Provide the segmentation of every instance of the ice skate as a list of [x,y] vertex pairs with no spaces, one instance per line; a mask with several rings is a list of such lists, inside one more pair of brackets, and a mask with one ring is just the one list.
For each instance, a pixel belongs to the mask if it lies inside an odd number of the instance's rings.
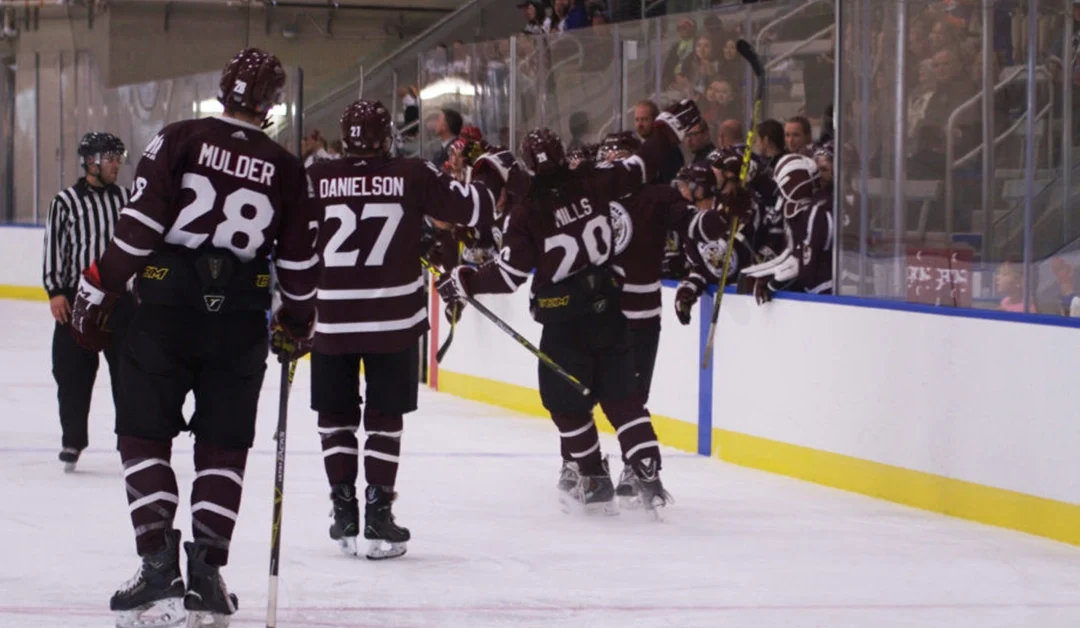
[[370,541],[366,557],[371,560],[381,560],[399,557],[406,553],[406,544],[411,538],[409,530],[396,524],[390,508],[397,495],[386,487],[370,485],[366,490],[364,538]]
[[578,462],[563,460],[557,485],[558,490],[563,493],[568,493],[577,485],[579,476]]
[[357,556],[358,552],[357,540],[359,533],[359,512],[355,486],[345,484],[339,484],[331,486],[332,514],[334,520],[329,529],[330,538],[337,542],[342,553],[348,556]]
[[640,497],[640,483],[638,478],[631,465],[627,463],[623,465],[618,484],[615,491],[620,508],[629,510],[640,509],[642,505]]
[[631,461],[629,465],[637,477],[639,489],[639,500],[642,507],[658,520],[662,520],[660,509],[674,503],[672,496],[665,490],[659,477],[659,460],[651,457],[645,457],[635,461]]
[[578,513],[589,515],[618,515],[618,510],[615,504],[615,490],[610,475],[606,457],[601,464],[603,472],[599,475],[579,475],[577,482],[573,488],[559,497],[564,511],[569,514]]
[[183,545],[188,557],[188,585],[184,600],[184,606],[188,613],[187,628],[226,628],[238,607],[238,599],[236,595],[228,592],[226,585],[219,572],[219,567],[206,563],[207,545],[202,542],[188,542]]
[[58,456],[59,460],[64,464],[64,471],[67,473],[73,472],[81,454],[81,450],[69,447],[64,447]]
[[142,557],[142,564],[134,577],[115,592],[110,601],[110,609],[116,613],[116,628],[172,628],[184,625],[186,615],[183,604],[184,584],[180,570],[178,557],[180,532],[176,530],[166,531],[166,547],[158,552]]

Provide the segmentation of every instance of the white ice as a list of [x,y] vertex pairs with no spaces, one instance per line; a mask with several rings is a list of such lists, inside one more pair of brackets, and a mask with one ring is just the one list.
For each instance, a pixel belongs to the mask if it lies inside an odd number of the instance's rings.
[[[548,421],[510,416],[504,410],[422,390],[419,411],[407,417],[396,515],[415,537],[405,558],[377,563],[343,557],[328,537],[328,493],[309,396],[307,363],[300,364],[290,406],[279,616],[282,627],[627,627],[884,628],[903,626],[966,628],[1080,627],[1080,550],[1068,545],[932,514],[674,451],[666,451],[664,478],[677,501],[660,524],[630,512],[614,518],[573,518],[562,514],[556,504],[557,435]],[[113,434],[107,371],[102,363],[91,413],[91,443],[74,474],[64,474],[58,461],[59,429],[50,363],[51,321],[44,303],[0,301],[0,585],[0,626],[24,628],[112,626],[107,599],[138,566]],[[264,626],[279,372],[273,363],[266,376],[256,446],[249,460],[242,507],[225,578],[241,602],[233,626]],[[188,539],[192,441],[186,434],[175,441],[173,460],[182,489],[178,525]],[[604,436],[605,451],[617,453],[615,439]]]

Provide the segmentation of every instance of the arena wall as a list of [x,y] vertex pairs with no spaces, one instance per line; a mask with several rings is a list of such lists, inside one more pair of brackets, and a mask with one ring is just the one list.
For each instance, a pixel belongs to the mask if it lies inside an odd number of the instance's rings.
[[[1080,358],[1076,319],[952,310],[845,298],[786,295],[761,308],[750,297],[725,294],[713,363],[707,371],[699,368],[713,296],[703,296],[690,326],[680,326],[671,311],[675,286],[665,285],[663,330],[650,404],[661,440],[671,447],[942,513],[1080,545],[1080,402],[1074,393]],[[545,416],[536,388],[537,361],[476,311],[467,311],[456,327],[452,348],[429,376],[439,391],[498,405],[524,415]],[[0,297],[44,299],[40,275],[43,231],[39,228],[0,227]],[[529,317],[527,285],[513,295],[481,298],[490,309],[534,343],[539,341],[540,327]],[[431,351],[442,344],[449,329],[433,294]]]

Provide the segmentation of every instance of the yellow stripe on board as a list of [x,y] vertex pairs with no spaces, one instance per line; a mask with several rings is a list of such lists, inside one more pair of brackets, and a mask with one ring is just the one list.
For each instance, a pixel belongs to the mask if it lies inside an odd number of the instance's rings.
[[[439,391],[465,398],[509,409],[524,415],[539,417],[550,417],[541,402],[538,390],[531,388],[470,375],[453,372],[439,368]],[[697,452],[697,425],[667,417],[653,415],[653,424],[659,439],[664,444],[684,451]],[[602,411],[597,408],[598,418],[604,418],[604,421],[597,421],[597,425],[600,430],[609,433],[615,433]]]
[[48,301],[48,295],[44,288],[35,286],[0,285],[0,298],[5,299],[13,299],[39,301]]
[[[972,521],[1012,529],[1080,546],[1080,506],[824,451],[715,428],[713,432],[714,453],[724,461]],[[524,415],[547,417],[536,389],[439,369],[439,391],[509,409]],[[654,415],[654,424],[660,440],[666,445],[688,452],[697,452],[697,424]],[[602,431],[613,433],[607,421],[597,423]]]
[[1080,506],[871,461],[724,430],[713,429],[713,443],[721,459],[733,463],[952,516],[1041,536],[1080,546]]

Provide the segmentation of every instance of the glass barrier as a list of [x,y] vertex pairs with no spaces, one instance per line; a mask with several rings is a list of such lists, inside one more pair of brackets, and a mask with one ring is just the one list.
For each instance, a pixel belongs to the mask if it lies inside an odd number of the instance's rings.
[[[30,80],[15,83],[15,125],[9,153],[21,157],[12,161],[11,194],[13,198],[10,211],[2,217],[7,222],[39,224],[44,223],[50,202],[58,191],[71,185],[83,174],[76,148],[82,135],[91,131],[106,131],[118,136],[127,146],[129,158],[121,168],[118,184],[128,186],[143,149],[165,125],[177,121],[220,114],[222,106],[216,99],[221,72],[209,72],[166,80],[106,88],[94,58],[86,51],[75,54],[57,52],[20,55],[18,63],[36,64],[37,84],[32,79],[34,72],[18,72],[17,76],[30,76]],[[266,133],[294,153],[300,154],[301,146],[294,119],[302,87],[299,70],[288,68],[285,101],[273,110]]]
[[936,2],[879,2],[871,0],[842,0],[841,135],[844,144],[839,169],[842,226],[838,240],[841,293],[937,305],[1068,315],[1076,257],[1063,251],[1080,236],[1075,210],[1080,196],[1075,169],[1077,69],[1075,33],[1080,7],[1058,0],[963,5],[944,12]]

